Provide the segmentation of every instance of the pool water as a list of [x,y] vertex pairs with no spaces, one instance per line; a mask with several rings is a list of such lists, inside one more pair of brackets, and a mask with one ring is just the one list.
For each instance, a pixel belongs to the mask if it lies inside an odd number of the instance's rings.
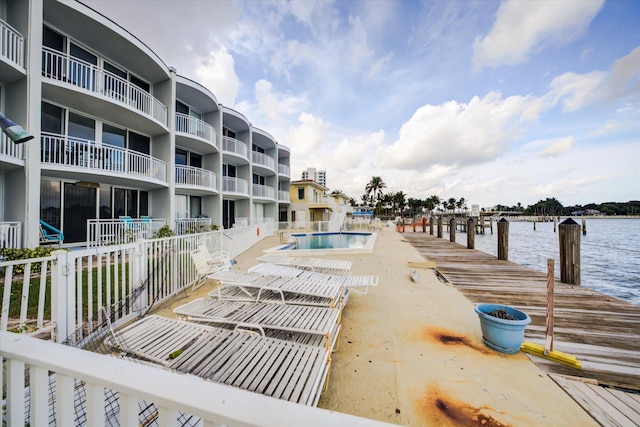
[[[371,236],[371,233],[316,233],[312,234],[295,234],[291,235],[298,241],[297,250],[316,249],[336,249],[359,248],[363,248]],[[293,245],[283,248],[289,250],[293,249]]]

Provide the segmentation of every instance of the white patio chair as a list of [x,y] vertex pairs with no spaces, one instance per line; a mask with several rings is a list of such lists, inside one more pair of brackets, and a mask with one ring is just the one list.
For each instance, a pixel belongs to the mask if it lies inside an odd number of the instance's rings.
[[326,259],[318,258],[303,258],[289,257],[277,255],[264,255],[256,259],[260,262],[275,264],[310,270],[316,272],[337,275],[342,275],[346,276],[351,274],[350,270],[353,262],[345,260]]
[[222,271],[231,269],[232,265],[232,261],[228,257],[212,258],[208,251],[204,251],[200,249],[197,249],[190,252],[191,258],[196,268],[198,278],[194,283],[192,287],[192,292],[196,290],[205,284],[207,278],[212,274]]
[[[331,360],[329,350],[322,346],[310,345],[267,337],[258,327],[257,333],[249,333],[241,327],[233,330],[206,326],[194,323],[152,315],[144,318],[116,332],[118,344],[114,348],[142,359],[156,362],[170,370],[197,376],[204,379],[280,399],[312,406],[316,406],[324,386],[327,382]],[[111,344],[110,338],[106,343]]]
[[[320,273],[288,266],[279,265],[268,263],[260,263],[248,269],[248,272],[256,274],[295,277],[312,281],[324,281],[341,283],[343,287],[350,289],[362,294],[366,294],[369,287],[377,286],[379,281],[378,276],[372,275],[355,275],[347,276],[333,275],[324,273]],[[365,287],[365,291],[358,290],[357,288]]]
[[[340,328],[341,309],[324,307],[293,305],[277,303],[262,303],[222,300],[207,298],[201,298],[189,302],[174,309],[174,313],[184,320],[199,323],[210,324],[215,326],[224,325],[233,327],[245,325],[248,329],[252,326],[265,332],[267,336],[274,336],[297,341],[301,339],[311,343],[304,335],[314,335],[316,339],[312,341],[317,345],[322,345],[332,350],[336,344]],[[292,334],[280,334],[287,331]]]

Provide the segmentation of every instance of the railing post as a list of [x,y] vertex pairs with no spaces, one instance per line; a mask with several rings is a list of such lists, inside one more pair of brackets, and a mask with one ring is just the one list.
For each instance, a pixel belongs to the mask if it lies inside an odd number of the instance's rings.
[[[147,253],[144,239],[137,239],[134,251],[134,261],[132,264],[132,275],[133,291],[144,285],[145,280],[148,276],[147,271]],[[147,307],[148,297],[148,286],[140,290],[142,291],[136,295],[131,307],[133,311],[139,314]]]
[[451,217],[450,221],[449,222],[449,226],[450,242],[455,242],[456,230],[456,221],[455,217]]
[[504,218],[503,218],[497,222],[497,235],[498,239],[497,256],[499,260],[508,260],[508,242],[509,226],[509,222]]
[[558,228],[559,242],[560,268],[561,281],[570,284],[580,285],[580,232],[581,226],[570,218],[561,223]]
[[474,220],[471,216],[467,221],[467,248],[470,249],[474,249],[475,245],[475,222]]
[[57,250],[50,254],[56,258],[51,265],[51,317],[54,327],[52,337],[54,342],[61,343],[75,331],[75,278],[69,265],[69,261],[68,252],[64,250]]

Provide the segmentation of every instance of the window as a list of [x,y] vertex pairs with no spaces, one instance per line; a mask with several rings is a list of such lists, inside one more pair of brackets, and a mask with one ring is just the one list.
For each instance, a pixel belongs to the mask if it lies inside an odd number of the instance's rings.
[[150,155],[150,138],[146,136],[129,131],[129,149],[145,154]]
[[252,146],[252,150],[256,152],[264,154],[265,152],[264,148],[258,146],[254,144]]
[[178,165],[187,165],[187,151],[179,149],[175,149],[175,164]]
[[41,108],[41,132],[47,132],[52,133],[60,135],[64,133],[64,118],[63,120],[64,110],[57,106],[43,102],[42,101]]
[[126,142],[126,135],[127,133],[125,129],[120,128],[104,123],[102,130],[102,143],[121,148],[125,148]]
[[304,200],[305,198],[305,188],[303,187],[298,187],[298,200]]
[[265,185],[265,177],[260,175],[254,174],[253,175],[253,184]]
[[225,127],[223,127],[223,136],[227,136],[235,139],[236,137],[236,133],[233,131]]
[[232,165],[224,164],[223,165],[223,176],[230,177],[236,177],[236,167]]

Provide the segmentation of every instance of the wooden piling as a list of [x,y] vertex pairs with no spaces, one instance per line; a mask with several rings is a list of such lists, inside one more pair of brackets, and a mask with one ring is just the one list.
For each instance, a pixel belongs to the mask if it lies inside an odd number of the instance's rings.
[[430,235],[433,235],[434,233],[433,225],[434,221],[434,219],[435,218],[431,217],[429,219],[429,231]]
[[558,220],[557,217],[554,217],[553,222],[553,228],[554,234],[557,230],[557,224]]
[[442,238],[443,236],[443,228],[442,217],[438,217],[437,224],[437,236],[438,238]]
[[497,237],[498,243],[497,252],[497,256],[499,260],[508,260],[508,245],[509,223],[507,219],[503,218],[497,222]]
[[560,276],[562,282],[570,284],[580,285],[580,225],[570,218],[559,224],[559,244],[560,266]]
[[475,247],[475,222],[474,220],[471,216],[467,221],[467,248],[470,249],[474,249]]
[[582,220],[582,234],[585,235],[587,234],[586,221],[586,220],[584,217]]
[[449,226],[450,242],[455,242],[456,230],[456,221],[455,217],[452,217],[449,222]]

